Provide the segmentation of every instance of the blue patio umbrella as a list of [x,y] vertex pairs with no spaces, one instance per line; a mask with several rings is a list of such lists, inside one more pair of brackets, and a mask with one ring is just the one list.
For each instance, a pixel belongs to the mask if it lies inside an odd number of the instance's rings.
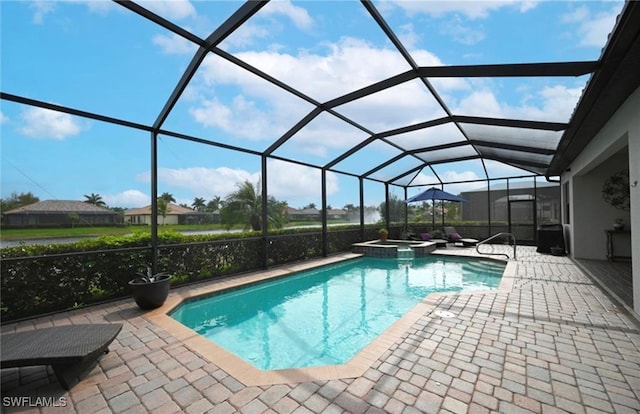
[[446,192],[435,187],[432,187],[404,201],[408,203],[420,201],[425,201],[432,200],[432,227],[435,227],[435,219],[434,204],[436,200],[444,201],[463,202],[468,202],[468,200],[451,193]]

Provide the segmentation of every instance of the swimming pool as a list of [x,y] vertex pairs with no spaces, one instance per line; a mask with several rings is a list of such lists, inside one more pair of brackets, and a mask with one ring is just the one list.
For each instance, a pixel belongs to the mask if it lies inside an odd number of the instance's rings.
[[170,313],[171,317],[259,369],[265,370],[310,367],[345,363],[430,293],[493,289],[499,285],[505,264],[491,260],[438,256],[408,260],[383,259],[366,257],[312,269],[289,276],[217,293],[184,302]]

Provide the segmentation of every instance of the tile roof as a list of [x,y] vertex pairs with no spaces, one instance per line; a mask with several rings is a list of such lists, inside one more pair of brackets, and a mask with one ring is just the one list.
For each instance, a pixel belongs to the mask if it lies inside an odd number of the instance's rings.
[[[192,214],[203,214],[190,208],[184,207],[172,203],[168,203],[169,209],[167,214],[171,215]],[[149,205],[144,207],[138,208],[129,209],[124,212],[124,216],[139,215],[151,215],[151,205]]]
[[87,202],[74,200],[46,200],[20,207],[5,212],[2,214],[67,214],[71,213],[94,214],[111,214],[116,215],[120,213]]

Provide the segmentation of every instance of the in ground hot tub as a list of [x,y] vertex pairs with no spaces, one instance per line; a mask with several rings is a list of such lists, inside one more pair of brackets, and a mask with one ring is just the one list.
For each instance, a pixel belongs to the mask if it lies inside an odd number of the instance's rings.
[[436,249],[437,245],[435,242],[429,241],[399,240],[387,240],[385,241],[377,240],[352,244],[352,252],[363,254],[366,256],[375,257],[400,258],[423,257],[430,255]]

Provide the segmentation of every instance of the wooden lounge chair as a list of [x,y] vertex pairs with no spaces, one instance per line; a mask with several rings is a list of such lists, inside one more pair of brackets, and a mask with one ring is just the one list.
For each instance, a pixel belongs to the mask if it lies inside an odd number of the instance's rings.
[[45,328],[1,335],[0,361],[0,368],[5,368],[42,365],[51,365],[54,373],[59,382],[65,389],[69,390],[78,376],[104,353],[108,352],[108,346],[116,337],[122,328],[122,324],[80,324]]
[[458,233],[454,227],[444,227],[444,230],[447,236],[449,242],[456,244],[462,244],[463,247],[469,247],[476,246],[479,240],[471,238],[464,238]]

